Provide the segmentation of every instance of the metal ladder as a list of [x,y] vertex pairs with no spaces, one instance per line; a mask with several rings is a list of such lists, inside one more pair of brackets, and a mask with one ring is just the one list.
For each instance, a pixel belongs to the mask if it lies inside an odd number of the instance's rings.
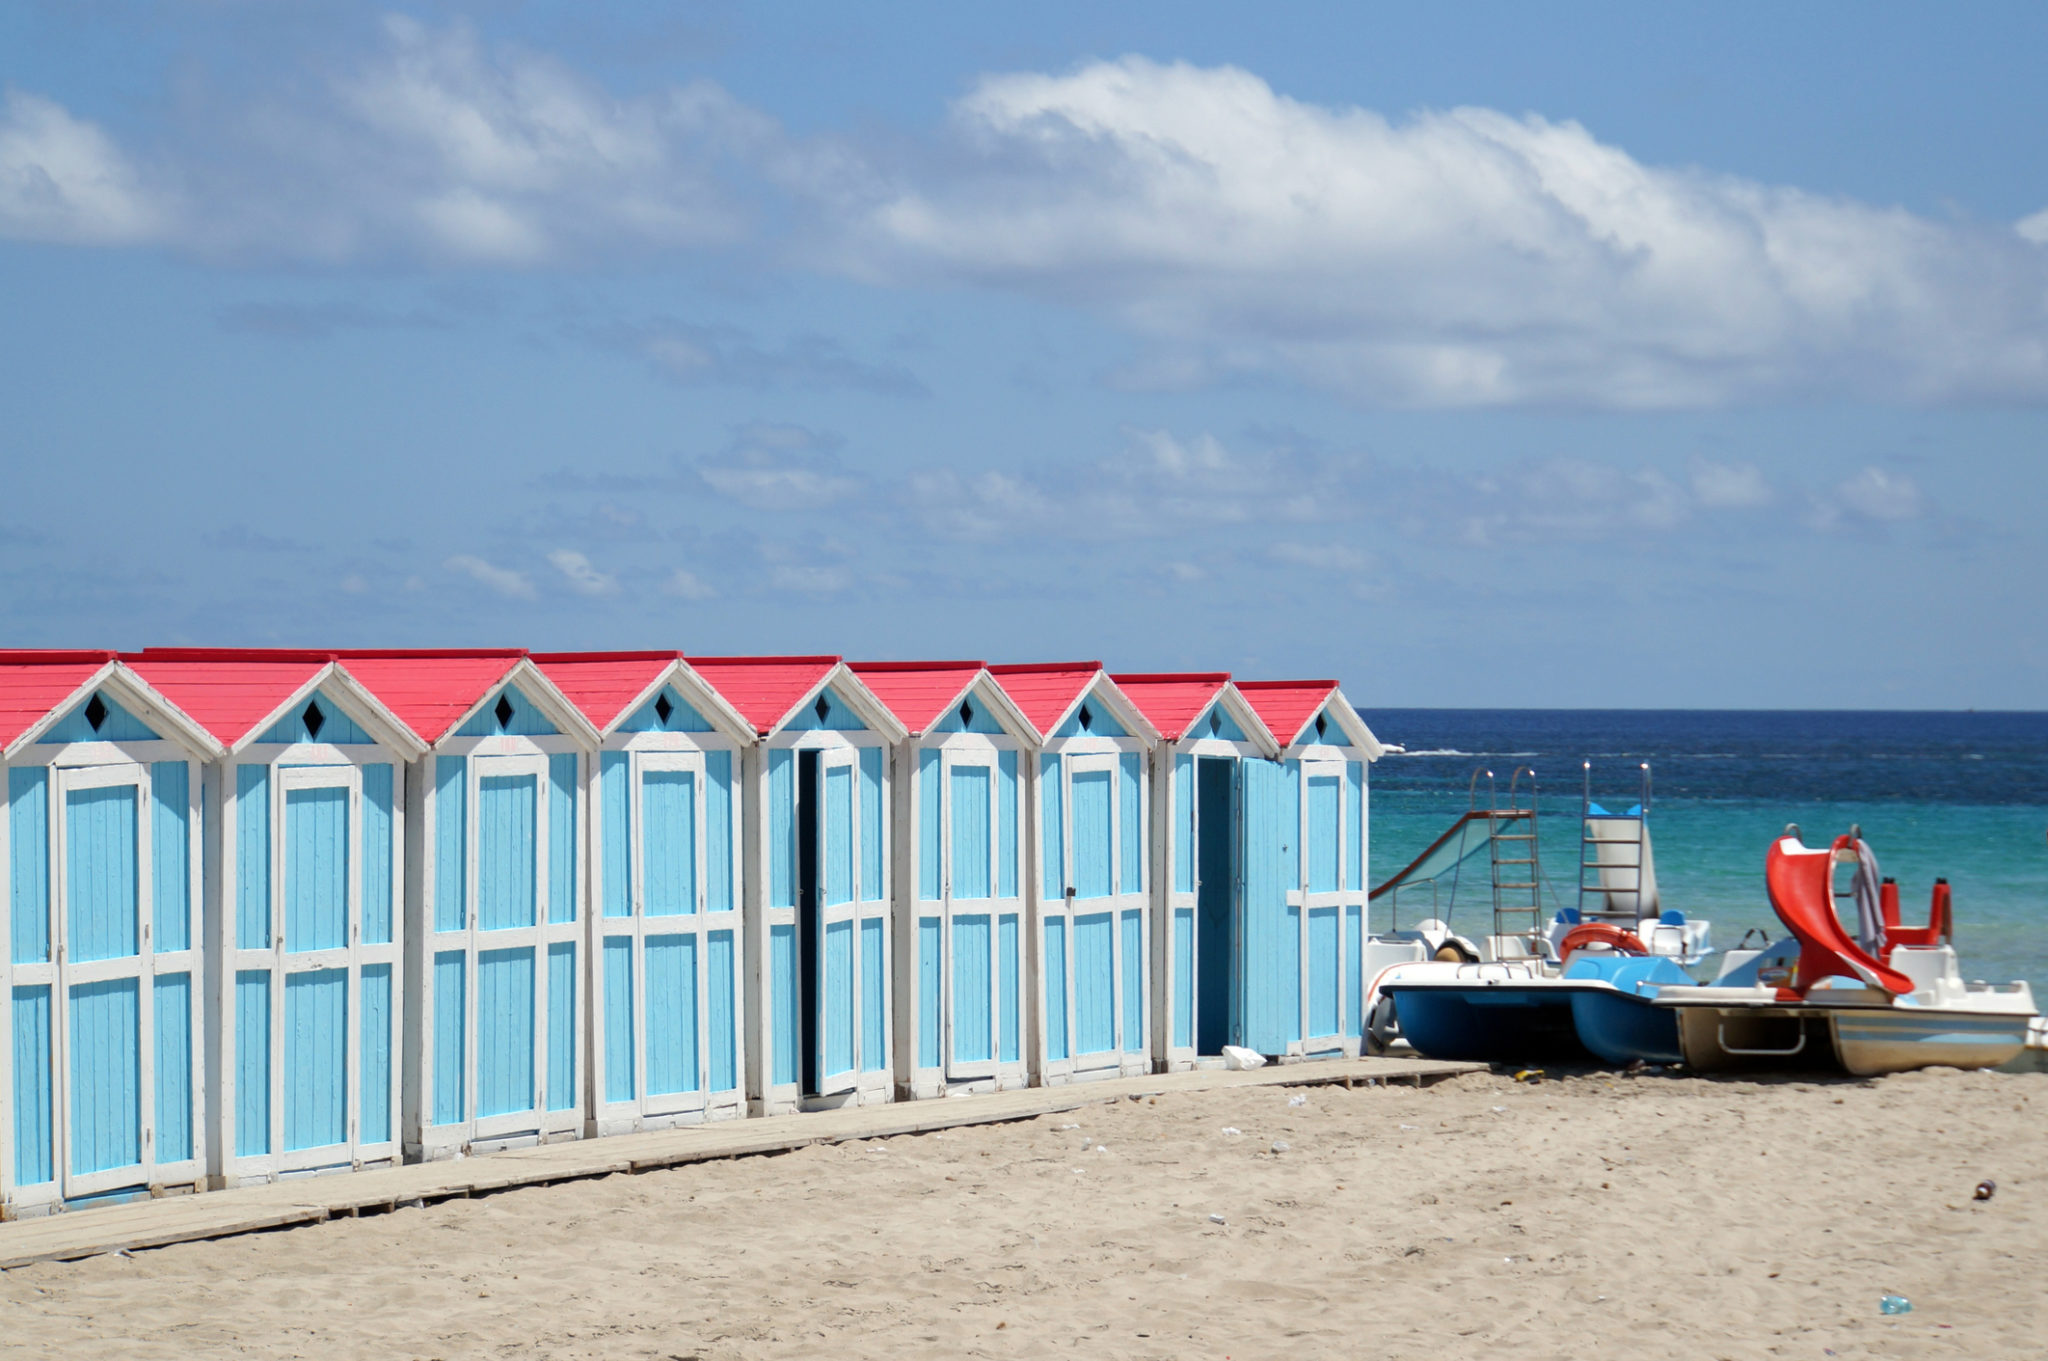
[[[1623,920],[1633,927],[1643,909],[1644,834],[1651,802],[1651,768],[1648,762],[1640,763],[1641,793],[1636,807],[1629,813],[1593,812],[1594,805],[1590,795],[1590,761],[1585,761],[1582,797],[1579,900],[1578,907],[1581,920]],[[1604,821],[1634,821],[1634,835],[1593,836],[1591,821],[1597,816]],[[1601,860],[1600,846],[1633,846],[1633,860]],[[1611,904],[1615,895],[1632,894],[1636,905],[1632,910],[1615,909]],[[1610,885],[1604,881],[1602,871],[1614,872],[1626,882]]]
[[[1539,952],[1543,929],[1540,863],[1537,834],[1537,794],[1534,770],[1520,765],[1511,774],[1508,803],[1502,808],[1492,787],[1489,792],[1489,853],[1495,938],[1520,937],[1527,941],[1531,956]],[[1524,777],[1527,782],[1528,807],[1522,805]]]

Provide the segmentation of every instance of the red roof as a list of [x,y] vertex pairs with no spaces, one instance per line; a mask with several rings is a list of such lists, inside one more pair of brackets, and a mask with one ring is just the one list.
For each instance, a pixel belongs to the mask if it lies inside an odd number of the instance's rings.
[[249,660],[244,653],[222,655],[214,651],[159,649],[123,657],[127,665],[225,746],[232,747],[259,725],[269,719],[329,663],[331,653],[268,653]]
[[5,748],[71,696],[116,656],[111,652],[0,650],[0,748]]
[[814,656],[806,657],[686,657],[690,666],[763,736],[770,734],[842,661],[838,656]]
[[1339,686],[1336,680],[1307,680],[1303,681],[1239,681],[1236,686],[1283,747],[1293,744]]
[[1111,678],[1168,742],[1179,740],[1231,679],[1229,673],[1118,674]]
[[519,649],[488,650],[428,650],[342,651],[335,654],[346,671],[430,746],[446,737],[476,704],[500,684],[527,654]]
[[1099,661],[999,665],[988,668],[1001,687],[1041,736],[1049,735],[1067,712],[1104,669]]
[[657,678],[682,658],[681,652],[567,653],[534,654],[532,660],[601,733],[625,715],[629,705],[642,696]]
[[937,723],[986,667],[982,661],[959,660],[920,662],[866,662],[849,664],[850,668],[905,726],[912,736],[921,734]]

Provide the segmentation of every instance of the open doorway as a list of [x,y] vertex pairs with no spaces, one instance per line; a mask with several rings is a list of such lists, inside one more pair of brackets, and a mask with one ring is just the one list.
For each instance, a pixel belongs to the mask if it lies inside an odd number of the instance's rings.
[[812,750],[798,751],[796,818],[798,934],[799,949],[798,991],[800,1000],[798,1036],[802,1096],[815,1096],[821,1091],[821,1068],[818,1038],[818,997],[820,921],[821,909],[818,858],[820,837],[819,754]]
[[1218,1055],[1229,1041],[1234,949],[1234,892],[1237,818],[1234,800],[1235,759],[1204,757],[1197,762],[1197,915],[1196,1042],[1199,1055]]

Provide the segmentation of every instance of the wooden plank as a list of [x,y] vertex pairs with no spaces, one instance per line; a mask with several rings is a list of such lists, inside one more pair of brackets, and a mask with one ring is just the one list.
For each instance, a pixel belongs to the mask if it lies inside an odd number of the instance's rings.
[[723,1121],[605,1138],[544,1144],[487,1155],[283,1181],[198,1195],[171,1197],[0,1224],[0,1269],[221,1237],[524,1187],[799,1149],[816,1144],[906,1136],[1062,1113],[1105,1102],[1224,1088],[1428,1082],[1483,1069],[1483,1065],[1403,1059],[1369,1058],[1279,1065],[1248,1071],[1204,1069],[756,1119]]

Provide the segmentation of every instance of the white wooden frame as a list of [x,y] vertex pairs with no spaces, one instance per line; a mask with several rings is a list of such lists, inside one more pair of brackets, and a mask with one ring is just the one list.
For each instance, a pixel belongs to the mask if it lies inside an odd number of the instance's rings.
[[[43,962],[14,963],[10,941],[0,941],[0,998],[11,1010],[14,987],[47,986],[50,990],[50,1038],[52,1181],[17,1187],[14,1119],[0,1120],[0,1176],[9,1213],[55,1207],[66,1200],[136,1185],[159,1186],[195,1183],[203,1180],[208,1136],[205,1072],[204,863],[202,800],[205,763],[182,743],[169,740],[96,740],[59,744],[32,743],[34,728],[0,768],[48,767],[46,830],[49,958]],[[139,977],[139,1113],[142,1136],[141,1179],[126,1169],[80,1175],[70,1172],[70,1050],[68,989],[78,984],[127,975]],[[68,866],[66,796],[70,791],[124,785],[137,787],[138,955],[76,964],[69,959]],[[191,1157],[159,1162],[155,1145],[155,977],[160,973],[189,975],[191,1079]],[[154,792],[151,765],[176,761],[187,767],[187,949],[159,954],[155,947]],[[0,1045],[0,1094],[12,1110],[14,1044],[10,1028],[8,1042]],[[12,866],[11,816],[0,816],[0,866]],[[70,710],[106,678],[101,676],[56,708],[38,730]]]
[[[746,1000],[741,1009],[753,1063],[745,1069],[751,1105],[762,1114],[890,1101],[894,1097],[897,1078],[896,1001],[899,984],[893,956],[900,947],[890,923],[895,901],[896,840],[891,834],[895,788],[889,735],[870,726],[862,729],[781,729],[747,749],[744,833],[749,927],[745,970]],[[845,752],[854,765],[855,993],[855,1082],[834,1094],[804,1095],[800,1037],[796,1081],[773,1082],[773,1008],[779,1004],[774,986],[770,944],[772,928],[786,925],[798,934],[798,966],[801,973],[802,907],[770,905],[768,755],[787,750],[795,762],[807,751],[819,753],[821,782],[826,753]],[[882,897],[865,901],[860,850],[861,820],[858,765],[861,752],[872,748],[881,754],[881,813]],[[864,959],[861,923],[878,918],[884,922],[882,961],[884,1043],[881,1068],[868,1070],[862,1041],[865,970],[875,962]],[[843,684],[848,674],[828,676],[792,713],[807,707],[823,687]],[[864,721],[872,721],[863,706],[855,708]]]
[[[406,918],[404,903],[406,757],[379,744],[254,744],[221,761],[223,866],[238,864],[237,766],[252,764],[268,766],[270,863],[269,946],[249,950],[236,945],[236,886],[223,880],[211,926],[216,935],[209,945],[219,963],[210,993],[218,1024],[218,1068],[213,1081],[220,1127],[218,1158],[222,1178],[230,1185],[267,1180],[295,1171],[398,1161],[402,1150],[401,1123],[406,997],[404,965]],[[292,974],[334,968],[345,970],[348,1025],[347,1050],[348,1135],[342,1144],[291,1152],[284,1147],[284,1017],[286,979]],[[288,891],[287,798],[291,789],[341,787],[349,793],[348,941],[341,949],[294,953],[286,937],[285,906]],[[237,973],[257,969],[271,974],[270,1153],[245,1155],[235,1153],[239,1063],[234,990]],[[362,772],[369,765],[389,765],[392,770],[390,877],[391,940],[379,944],[362,941],[364,826]],[[363,967],[381,964],[391,968],[388,1134],[383,1140],[364,1139],[361,1130],[361,975]]]
[[[1201,951],[1199,904],[1201,885],[1200,761],[1205,757],[1238,761],[1275,758],[1276,749],[1257,739],[1266,732],[1249,705],[1226,684],[1202,710],[1202,715],[1220,704],[1247,735],[1242,741],[1196,731],[1155,749],[1152,771],[1155,840],[1152,861],[1156,925],[1153,974],[1152,1049],[1162,1071],[1186,1070],[1219,1058],[1199,1054]],[[1173,946],[1174,914],[1181,909],[1195,912],[1195,932],[1190,958],[1194,979],[1189,990],[1196,1010],[1190,1021],[1190,1046],[1173,1044],[1174,999],[1178,992]],[[1192,888],[1184,892],[1175,887],[1174,868],[1179,824],[1174,778],[1176,758],[1184,756],[1194,761],[1190,821],[1193,837],[1194,876]],[[1233,912],[1240,897],[1241,864],[1235,863],[1242,852],[1233,850]]]
[[[743,857],[740,835],[740,762],[737,746],[728,739],[707,734],[644,733],[608,740],[604,751],[627,755],[629,917],[603,916],[602,814],[591,818],[589,944],[591,1075],[600,1134],[720,1115],[735,1116],[744,1110],[744,1026],[742,1020]],[[645,942],[649,935],[693,934],[698,938],[696,991],[698,1044],[696,1089],[655,1095],[646,1090],[646,1022]],[[665,771],[690,773],[695,781],[693,843],[695,900],[692,913],[649,916],[646,911],[643,801],[646,775]],[[613,1102],[605,1099],[608,1056],[602,1041],[605,1000],[602,991],[602,941],[624,936],[632,939],[632,1022],[635,1066],[633,1099]],[[732,932],[736,1087],[720,1094],[710,1091],[710,936],[719,929]],[[707,910],[710,854],[707,752],[731,751],[733,789],[727,812],[734,906],[720,913]],[[595,810],[601,797],[601,762],[594,764],[587,799]]]
[[[1344,889],[1346,857],[1353,837],[1343,815],[1347,777],[1347,758],[1341,749],[1321,745],[1289,749],[1285,759],[1297,762],[1297,880],[1287,895],[1288,904],[1299,908],[1300,1008],[1298,1027],[1302,1039],[1289,1044],[1289,1054],[1330,1054],[1340,1049],[1354,1058],[1358,1051],[1358,1036],[1344,1037],[1342,1019],[1347,1005],[1355,1005],[1362,994],[1363,977],[1348,977],[1341,958],[1346,900],[1355,897],[1363,904],[1365,889]],[[1338,977],[1338,1030],[1327,1035],[1313,1032],[1310,1025],[1313,964],[1311,956],[1311,911],[1334,908],[1337,913],[1339,946]],[[1311,890],[1310,792],[1312,779],[1335,779],[1338,802],[1337,889],[1320,892]],[[1361,909],[1361,945],[1365,920]],[[1335,1037],[1337,1045],[1325,1043]]]
[[[1024,744],[1007,734],[955,732],[924,741],[920,747],[939,751],[939,801],[941,954],[939,1012],[940,1071],[946,1089],[992,1085],[999,1089],[1025,1085],[1029,1068],[1028,1033],[1032,1018],[1029,934],[1031,927],[1026,911],[1028,876],[1027,800],[1030,789]],[[955,933],[957,917],[985,914],[990,916],[988,975],[990,979],[989,1060],[956,1062],[954,1038]],[[988,874],[989,896],[985,899],[958,899],[954,892],[954,810],[952,786],[955,771],[964,766],[987,769],[989,775]],[[1018,962],[1019,1053],[1015,1060],[1002,1059],[1001,927],[1004,916],[1016,916],[1019,937]],[[1017,782],[1016,893],[1010,897],[1002,896],[1000,760],[1005,751],[1016,756]]]
[[[1031,924],[1035,983],[1031,993],[1041,1004],[1034,1031],[1041,1079],[1051,1082],[1150,1072],[1155,1044],[1150,1039],[1136,1050],[1128,1048],[1124,914],[1134,910],[1141,913],[1140,1013],[1149,1031],[1157,1028],[1153,997],[1157,927],[1153,888],[1159,873],[1150,845],[1156,845],[1151,744],[1139,738],[1090,736],[1049,739],[1041,751],[1059,759],[1063,897],[1052,896],[1043,881],[1043,828],[1031,839],[1040,852],[1031,859],[1038,918]],[[1113,974],[1113,1048],[1105,1054],[1090,1055],[1086,1066],[1075,1048],[1074,918],[1100,912],[1111,914]],[[1073,776],[1095,769],[1111,773],[1110,895],[1097,899],[1079,899],[1075,893]],[[1067,956],[1065,998],[1068,1057],[1055,1060],[1049,1055],[1049,1017],[1044,1014],[1045,921],[1052,916],[1064,917]],[[1140,828],[1148,843],[1138,886],[1124,884],[1123,755],[1139,755]],[[1032,811],[1034,828],[1043,814],[1042,768],[1033,783]]]
[[[474,1143],[502,1143],[536,1136],[541,1142],[581,1136],[589,1103],[588,985],[575,1005],[573,1049],[578,1067],[576,1100],[566,1109],[550,1109],[545,1067],[547,1024],[547,948],[566,940],[588,955],[586,909],[587,855],[579,854],[572,894],[574,911],[569,922],[550,922],[549,756],[566,754],[578,757],[575,846],[587,847],[587,745],[574,737],[499,735],[446,738],[416,763],[423,795],[419,800],[422,827],[412,859],[418,879],[417,942],[410,945],[418,1012],[408,1061],[417,1064],[417,1075],[409,1077],[409,1135],[416,1127],[423,1157],[445,1157]],[[535,948],[534,1108],[480,1119],[476,1114],[477,974],[480,951],[527,947]],[[478,923],[477,889],[478,820],[482,777],[509,774],[536,776],[536,925],[483,932]],[[432,1123],[435,1090],[435,954],[453,950],[465,952],[464,1119],[448,1124]],[[464,901],[462,928],[445,932],[434,929],[438,816],[437,759],[465,758]],[[507,684],[527,685],[527,680],[516,673],[490,689],[494,696]],[[578,959],[577,978],[587,979],[588,959]]]

